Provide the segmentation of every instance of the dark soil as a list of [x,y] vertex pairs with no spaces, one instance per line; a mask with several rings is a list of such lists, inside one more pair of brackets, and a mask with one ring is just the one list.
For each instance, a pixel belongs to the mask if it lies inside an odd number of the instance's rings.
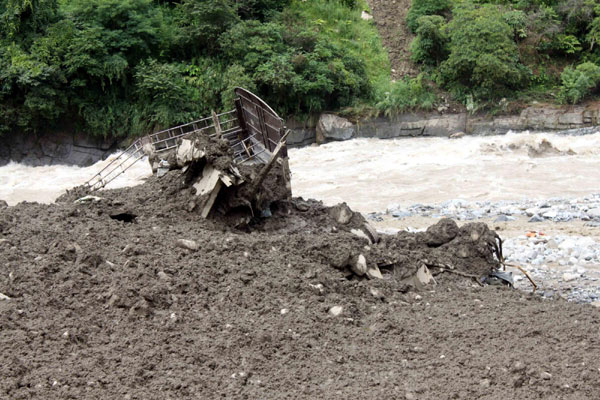
[[[416,291],[403,282],[421,263],[450,265],[462,274],[479,276],[497,265],[490,247],[495,235],[483,223],[458,227],[447,219],[425,233],[385,236],[376,245],[349,232],[365,222],[357,213],[344,225],[334,218],[335,213],[318,202],[299,199],[272,204],[272,218],[256,219],[243,231],[234,229],[218,213],[206,221],[188,209],[190,194],[179,171],[171,171],[162,179],[151,177],[146,184],[133,188],[98,192],[101,201],[82,204],[72,203],[81,193],[72,192],[53,205],[26,203],[0,209],[0,292],[11,299],[0,299],[0,399],[171,399],[254,398],[475,399],[600,399],[600,314],[596,308],[542,298],[503,287],[478,285],[474,280],[451,272],[436,275],[437,283]],[[381,265],[385,280],[370,280],[352,275],[345,265],[360,252],[371,263]],[[194,240],[200,248],[196,252],[178,246],[177,239]],[[120,214],[135,216],[130,223],[109,217]],[[341,305],[342,313],[334,317],[329,309]]]

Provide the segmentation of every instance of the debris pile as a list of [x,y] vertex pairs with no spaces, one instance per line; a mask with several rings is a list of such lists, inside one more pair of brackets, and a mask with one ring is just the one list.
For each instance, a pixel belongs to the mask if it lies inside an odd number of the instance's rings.
[[[288,200],[291,198],[291,189],[287,158],[279,156],[279,151],[270,154],[266,161],[258,158],[242,164],[234,162],[233,150],[227,140],[198,133],[190,135],[180,140],[176,149],[158,162],[154,154],[149,157],[152,164],[157,166],[157,177],[163,177],[167,171],[160,173],[161,164],[172,170],[180,170],[183,187],[188,188],[192,195],[187,205],[188,212],[196,212],[203,218],[208,218],[211,214],[234,215],[238,218],[234,226],[243,226],[248,224],[252,218],[271,215],[270,207],[273,202]],[[280,149],[286,144],[282,139]]]

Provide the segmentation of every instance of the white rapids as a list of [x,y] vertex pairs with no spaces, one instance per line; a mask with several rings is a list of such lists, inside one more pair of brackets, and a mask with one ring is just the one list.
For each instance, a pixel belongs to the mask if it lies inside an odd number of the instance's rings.
[[[14,205],[22,201],[27,201],[43,203],[51,203],[68,189],[85,183],[115,158],[117,154],[88,167],[81,167],[62,165],[43,166],[33,167],[12,162],[0,168],[0,199],[5,200],[10,205]],[[109,184],[108,188],[114,188],[132,186],[142,183],[144,178],[150,176],[152,172],[149,163],[145,160],[141,160]]]
[[[382,140],[374,139],[359,139],[289,150],[294,195],[322,200],[329,205],[344,201],[354,209],[364,212],[385,211],[389,204],[437,203],[457,198],[473,201],[539,199],[554,197],[575,197],[597,192],[600,187],[599,159],[600,149],[600,132],[586,135],[570,135],[543,133],[511,133],[501,136],[465,137],[451,140],[446,138],[417,138]],[[28,167],[14,162],[0,168],[0,198],[12,205],[22,201],[52,202],[68,188],[83,184],[110,162],[112,157],[88,167],[56,166]],[[142,160],[110,184],[109,188],[135,185],[151,174],[149,164]]]
[[487,136],[465,137],[453,140],[444,138],[418,138],[387,140],[360,139],[290,150],[290,163],[294,195],[323,200],[328,206],[344,201],[354,209],[364,212],[385,211],[390,204],[438,203],[457,198],[471,201],[541,199],[555,197],[575,197],[597,192],[600,187],[600,132],[587,135],[569,135],[542,133],[511,133],[501,136]]

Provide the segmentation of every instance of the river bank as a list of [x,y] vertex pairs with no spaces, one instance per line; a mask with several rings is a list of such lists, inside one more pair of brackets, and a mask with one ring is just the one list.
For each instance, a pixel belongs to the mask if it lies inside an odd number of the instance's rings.
[[[593,132],[596,126],[600,125],[600,103],[593,102],[579,106],[533,105],[516,114],[496,116],[489,114],[450,113],[441,108],[433,112],[409,112],[390,117],[383,116],[350,120],[333,114],[323,114],[309,117],[302,121],[291,119],[285,122],[290,131],[287,141],[289,147],[303,147],[316,143],[320,144],[335,141],[342,141],[358,138],[388,139],[414,137],[444,137],[468,135],[479,136],[503,135],[509,132],[562,132],[581,134]],[[107,157],[126,144],[123,140],[107,137],[90,137],[81,132],[65,132],[40,134],[6,134],[0,137],[0,166],[5,165],[12,161],[32,166],[57,165],[89,166]]]

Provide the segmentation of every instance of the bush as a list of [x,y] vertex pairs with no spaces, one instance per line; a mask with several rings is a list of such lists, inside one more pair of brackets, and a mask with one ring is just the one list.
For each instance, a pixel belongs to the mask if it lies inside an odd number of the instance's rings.
[[423,83],[423,77],[420,75],[414,79],[406,78],[393,83],[388,91],[379,95],[381,99],[375,106],[378,110],[388,116],[392,116],[405,111],[416,109],[430,109],[433,107],[436,97],[432,90]]
[[574,69],[570,67],[565,68],[561,75],[561,80],[562,84],[558,95],[559,99],[562,103],[568,103],[575,104],[579,102],[595,90],[600,82],[600,66],[590,62],[586,62],[581,64]]
[[406,21],[407,26],[411,32],[416,33],[419,25],[419,18],[428,15],[439,15],[451,8],[451,0],[413,0],[410,8],[407,14]]
[[476,99],[491,99],[510,95],[511,91],[524,87],[527,83],[528,70],[519,62],[518,49],[513,39],[513,29],[502,18],[503,10],[497,6],[491,5],[476,6],[466,3],[454,8],[454,18],[449,25],[450,37],[450,56],[441,65],[442,78],[447,87],[454,90],[460,99],[471,92]]
[[411,58],[414,62],[421,63],[428,65],[437,65],[448,56],[448,38],[446,31],[445,21],[443,17],[435,15],[436,16],[424,16],[418,19],[419,26],[416,32],[417,36],[413,41],[411,45]]

